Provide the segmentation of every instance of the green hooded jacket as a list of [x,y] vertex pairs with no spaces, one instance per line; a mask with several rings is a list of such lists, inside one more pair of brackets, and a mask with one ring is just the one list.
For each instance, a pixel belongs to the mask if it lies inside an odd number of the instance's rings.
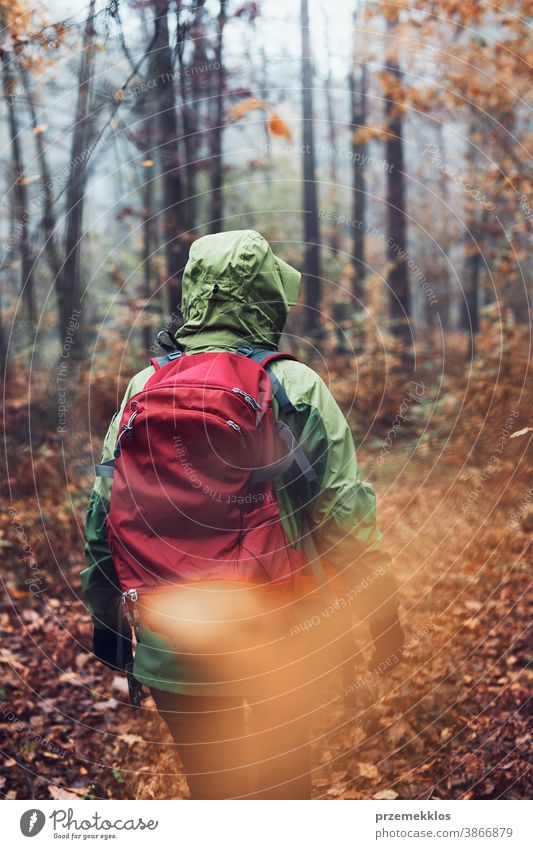
[[[389,570],[389,560],[381,551],[381,536],[376,526],[376,501],[373,487],[361,480],[351,433],[344,416],[321,378],[304,363],[283,359],[273,364],[273,372],[282,384],[295,410],[283,418],[296,435],[317,473],[317,482],[295,492],[276,479],[276,487],[284,528],[291,543],[299,538],[304,503],[307,524],[313,529],[313,541],[322,556],[349,580],[353,598],[362,616],[389,622],[396,614],[395,582]],[[301,274],[274,254],[265,239],[254,230],[242,230],[206,236],[193,242],[182,283],[182,309],[184,322],[177,335],[187,354],[208,351],[236,351],[242,343],[276,349],[291,305],[296,302]],[[91,493],[86,522],[86,555],[89,566],[81,573],[82,589],[96,628],[115,628],[121,592],[107,541],[106,523],[112,484],[111,478],[97,478]],[[156,634],[141,623],[135,656],[134,673],[137,680],[151,687],[184,694],[224,695],[222,685],[200,680],[197,670]],[[123,410],[129,399],[143,388],[155,369],[150,365],[131,379],[120,408],[111,421],[103,446],[102,463],[112,458]]]

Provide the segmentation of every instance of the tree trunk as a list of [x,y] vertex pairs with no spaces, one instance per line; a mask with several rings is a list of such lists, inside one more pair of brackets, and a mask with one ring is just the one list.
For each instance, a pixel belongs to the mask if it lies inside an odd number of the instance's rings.
[[80,254],[83,214],[87,177],[86,161],[91,142],[94,138],[94,117],[90,111],[90,105],[95,52],[94,47],[94,22],[95,0],[91,0],[83,37],[82,54],[79,77],[78,98],[73,129],[70,159],[72,166],[66,192],[65,260],[61,272],[56,279],[59,311],[59,330],[61,347],[69,332],[69,324],[74,314],[80,326],[77,332],[76,342],[70,349],[70,360],[82,360],[84,352],[84,335],[83,330],[84,316],[80,309]]
[[224,97],[225,75],[222,63],[223,57],[223,34],[226,21],[226,0],[219,0],[219,13],[217,19],[217,34],[215,48],[216,82],[214,126],[212,130],[211,143],[212,180],[211,185],[211,209],[209,219],[209,230],[212,234],[222,229],[223,215],[223,167],[222,142],[224,111]]
[[475,354],[476,336],[480,327],[479,311],[480,307],[480,275],[482,266],[483,246],[483,232],[487,217],[487,210],[483,211],[480,219],[477,218],[475,209],[472,208],[472,201],[468,201],[469,208],[466,213],[466,225],[463,280],[463,296],[460,306],[460,329],[464,331],[470,339],[469,354],[472,358]]
[[475,336],[479,329],[479,282],[481,263],[481,251],[479,247],[479,233],[472,229],[472,221],[469,227],[470,232],[466,237],[466,242],[464,265],[464,297],[461,304],[461,329],[471,337],[471,352],[474,353]]
[[43,140],[43,136],[39,128],[39,122],[34,98],[32,81],[23,61],[18,61],[18,67],[19,75],[23,86],[31,118],[31,124],[35,140],[37,156],[41,179],[41,196],[43,200],[44,214],[42,219],[45,239],[44,247],[49,266],[55,281],[61,272],[61,260],[56,242],[57,234],[57,223],[53,202],[51,173],[48,164],[47,150]]
[[3,309],[1,299],[2,292],[0,288],[0,375],[3,382],[5,383],[9,375],[9,364],[7,338],[3,316]]
[[351,105],[351,128],[352,136],[353,214],[354,222],[352,247],[354,276],[352,286],[353,295],[356,300],[356,308],[361,310],[364,291],[363,286],[366,270],[365,263],[366,259],[365,250],[367,219],[366,221],[366,195],[365,166],[367,147],[366,141],[357,141],[357,134],[364,130],[366,123],[367,109],[366,100],[367,72],[366,65],[362,64],[358,82],[355,72],[355,63],[350,79]]
[[315,155],[313,113],[313,70],[311,57],[310,42],[308,0],[301,0],[302,66],[302,109],[303,131],[303,214],[304,236],[304,276],[306,309],[305,320],[306,329],[311,334],[317,335],[320,327],[320,303],[321,299],[319,229],[317,194],[315,174]]
[[[203,141],[203,136],[198,135],[202,117],[202,107],[205,101],[201,75],[197,68],[208,65],[208,59],[206,47],[205,25],[203,19],[205,12],[205,0],[195,0],[194,35],[194,48],[192,57],[193,67],[197,70],[192,74],[191,83],[192,111],[191,116],[191,127],[194,134],[194,148],[196,152],[195,156],[196,160],[200,159],[198,152]],[[196,223],[196,214],[197,200],[195,197],[191,213],[192,217]]]
[[[488,213],[485,207],[480,215],[477,209],[477,201],[467,194],[465,198],[465,204],[464,219],[466,223],[463,282],[463,297],[460,308],[460,327],[470,338],[470,357],[475,355],[475,337],[479,330],[479,309],[480,305],[479,286],[483,249],[483,233],[488,217]],[[473,142],[469,142],[466,155],[466,162],[469,173],[469,182],[475,183],[470,177],[479,165],[479,154]],[[471,122],[469,129],[469,139],[474,135],[474,127]]]
[[[334,209],[336,212],[337,206],[338,173],[337,166],[337,129],[335,119],[335,111],[332,91],[333,79],[330,57],[332,52],[331,47],[329,23],[329,17],[326,9],[322,7],[325,47],[326,78],[324,92],[325,96],[329,149],[328,153],[329,175],[329,184],[328,195]],[[338,222],[335,215],[330,225],[329,244],[331,249],[336,252],[339,248],[339,231]]]
[[177,316],[169,322],[170,329],[174,330],[181,320],[181,277],[187,257],[187,251],[183,241],[183,199],[178,150],[178,128],[174,80],[174,70],[169,41],[169,0],[156,0],[154,7],[155,40],[152,55],[152,77],[157,79],[157,115],[159,159],[159,166],[163,187],[163,233],[167,270],[168,311],[170,316]]
[[[177,24],[178,56],[181,108],[184,147],[185,185],[186,196],[184,214],[184,223],[187,230],[193,230],[196,225],[197,209],[196,186],[196,174],[197,166],[193,161],[198,159],[198,130],[199,122],[197,113],[200,96],[198,84],[198,67],[201,63],[200,57],[205,57],[203,47],[200,43],[203,39],[198,38],[197,34],[201,26],[201,19],[206,0],[194,0],[193,5],[194,18],[192,26],[189,30],[189,37],[194,39],[194,47],[192,57],[192,73],[188,74],[188,69],[184,61],[184,54],[186,47],[186,29],[180,25],[180,17],[182,10],[182,3],[178,0],[177,5]],[[190,81],[187,86],[188,77]]]
[[[390,268],[388,276],[391,328],[392,332],[408,344],[411,342],[410,320],[411,314],[410,294],[406,260],[407,252],[406,220],[405,211],[404,162],[402,128],[402,119],[398,111],[399,105],[395,103],[393,98],[387,96],[385,100],[385,108],[387,131],[386,156],[388,168],[387,175],[387,257]],[[389,72],[401,83],[402,75],[398,62],[391,52],[391,57],[387,63]],[[393,37],[397,22],[387,19],[387,32]]]
[[[24,170],[23,157],[18,116],[14,94],[15,90],[15,83],[11,64],[14,60],[4,48],[2,52],[2,76],[4,95],[8,116],[8,127],[11,151],[11,173],[14,204],[14,213],[13,218],[15,226],[8,243],[12,242],[18,246],[18,252],[21,262],[21,296],[26,309],[28,319],[33,323],[36,319],[35,310],[34,279],[34,264],[31,247],[28,237],[30,214],[28,208],[28,201]],[[5,18],[1,14],[0,20],[3,29],[6,33],[6,25]]]
[[[444,330],[449,330],[451,326],[451,285],[449,259],[450,239],[448,231],[449,226],[443,214],[449,206],[449,179],[444,168],[438,168],[437,185],[437,190],[442,210],[444,223],[439,241],[443,254],[439,260],[439,266],[438,309],[426,297],[426,314],[428,326],[432,328],[438,327],[438,317]],[[441,125],[437,125],[436,132],[437,144],[445,157],[444,142]]]
[[[333,207],[336,208],[337,185],[338,181],[337,174],[337,163],[336,159],[337,155],[336,147],[337,141],[337,136],[334,112],[334,107],[331,89],[332,83],[332,78],[331,71],[329,71],[325,88],[328,131],[328,139],[331,151],[329,155],[329,182],[330,180],[329,193]],[[330,246],[333,251],[339,250],[339,241],[338,224],[334,219],[331,225],[331,232],[329,240]]]
[[[142,258],[143,268],[142,296],[144,303],[144,319],[142,331],[144,348],[148,351],[153,343],[153,328],[151,318],[153,311],[152,295],[154,290],[153,283],[153,257],[156,246],[156,222],[154,204],[154,177],[151,168],[145,168],[145,178],[142,190],[143,238]],[[147,160],[152,158],[152,140],[151,123],[148,119],[145,124],[146,142],[145,155]]]
[[[264,45],[261,45],[259,52],[260,56],[260,72],[259,89],[260,97],[263,101],[267,102],[270,97],[268,71],[268,60]],[[270,184],[272,180],[272,156],[270,148],[269,114],[265,111],[263,119],[263,127],[265,150],[264,156],[266,163],[266,167],[264,171],[265,183]]]

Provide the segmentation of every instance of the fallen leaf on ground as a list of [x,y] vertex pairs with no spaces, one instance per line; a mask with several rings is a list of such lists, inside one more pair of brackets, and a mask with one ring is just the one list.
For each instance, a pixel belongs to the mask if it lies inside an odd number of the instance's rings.
[[398,798],[398,793],[390,789],[379,792],[372,797],[376,800],[393,800]]
[[379,774],[377,767],[375,765],[368,763],[359,763],[359,774],[364,777],[370,779],[374,779],[378,778]]
[[48,791],[52,799],[59,800],[78,800],[80,797],[80,795],[72,792],[64,788],[58,787],[54,785],[48,785]]

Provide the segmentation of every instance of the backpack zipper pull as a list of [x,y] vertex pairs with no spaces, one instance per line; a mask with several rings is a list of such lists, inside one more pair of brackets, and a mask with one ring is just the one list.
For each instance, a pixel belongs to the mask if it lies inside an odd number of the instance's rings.
[[121,448],[120,444],[123,437],[127,434],[132,437],[133,433],[133,423],[141,408],[136,407],[131,414],[129,418],[127,423],[123,425],[122,429],[118,437],[114,453],[114,457],[117,458],[120,456]]
[[136,633],[139,625],[139,613],[136,606],[130,607],[128,606],[128,602],[134,603],[138,601],[138,591],[134,588],[122,593],[121,601],[127,620]]
[[233,429],[240,434],[241,434],[241,430],[240,426],[233,421],[231,420],[227,420],[227,425],[231,427]]
[[138,594],[137,589],[133,588],[123,592],[122,595],[122,604],[125,605],[127,600],[128,599],[134,602],[138,601]]

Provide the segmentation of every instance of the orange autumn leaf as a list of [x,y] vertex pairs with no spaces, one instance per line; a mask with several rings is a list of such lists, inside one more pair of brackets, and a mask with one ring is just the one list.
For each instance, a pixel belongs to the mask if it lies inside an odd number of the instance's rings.
[[227,116],[230,122],[239,120],[251,111],[257,109],[271,112],[268,122],[268,129],[271,134],[284,137],[291,141],[292,134],[290,129],[277,112],[273,111],[268,103],[258,98],[247,98],[232,108]]
[[256,98],[249,98],[242,101],[231,109],[227,118],[231,121],[237,121],[249,112],[255,109],[267,109],[268,105],[263,100]]
[[287,138],[289,141],[292,140],[292,134],[290,129],[288,126],[276,112],[272,112],[268,122],[268,130],[271,134]]
[[10,596],[16,599],[21,599],[27,596],[28,591],[26,589],[22,589],[16,586],[12,586],[10,589]]
[[385,129],[382,127],[374,126],[372,127],[367,126],[359,128],[352,136],[351,141],[355,144],[362,144],[375,139],[383,139],[385,136]]
[[29,185],[39,180],[39,175],[31,175],[26,177],[22,177],[17,180],[17,183],[24,186]]

